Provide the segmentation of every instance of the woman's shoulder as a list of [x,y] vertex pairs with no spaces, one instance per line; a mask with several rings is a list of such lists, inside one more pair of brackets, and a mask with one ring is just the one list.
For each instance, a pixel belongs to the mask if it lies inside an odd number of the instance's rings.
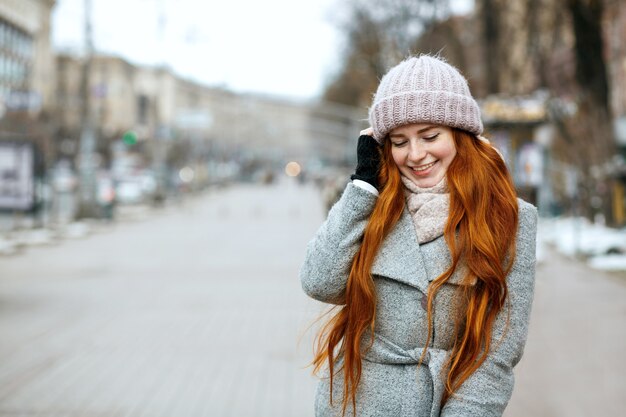
[[518,235],[531,234],[534,236],[537,232],[537,207],[519,198],[517,200],[517,205],[518,209],[517,213],[519,226]]
[[537,222],[538,218],[538,212],[536,207],[532,204],[520,198],[517,199],[518,205],[518,217],[519,221],[520,229],[525,228],[532,228],[536,229]]
[[517,262],[518,264],[527,266],[534,265],[535,259],[537,229],[538,215],[537,208],[533,205],[523,200],[518,198],[518,229],[516,242]]

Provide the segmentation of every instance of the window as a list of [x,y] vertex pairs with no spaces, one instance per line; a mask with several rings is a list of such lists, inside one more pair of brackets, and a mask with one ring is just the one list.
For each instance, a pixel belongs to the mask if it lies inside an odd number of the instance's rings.
[[138,98],[138,121],[139,123],[144,125],[148,123],[149,98],[145,95],[139,95]]

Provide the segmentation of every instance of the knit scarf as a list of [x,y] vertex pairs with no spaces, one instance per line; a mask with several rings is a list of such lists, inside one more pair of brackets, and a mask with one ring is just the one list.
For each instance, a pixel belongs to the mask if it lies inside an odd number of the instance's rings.
[[414,182],[402,175],[401,179],[405,187],[405,196],[409,212],[410,213],[415,227],[419,243],[422,244],[433,240],[443,235],[444,229],[449,213],[449,194],[445,177],[437,184],[432,187],[426,188],[418,187]]

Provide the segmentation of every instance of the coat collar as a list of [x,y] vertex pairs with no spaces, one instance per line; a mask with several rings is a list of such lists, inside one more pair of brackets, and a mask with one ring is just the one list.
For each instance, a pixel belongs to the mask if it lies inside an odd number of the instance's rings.
[[[406,207],[394,228],[384,240],[372,266],[371,273],[393,279],[416,288],[426,294],[428,290],[429,283],[441,275],[449,267],[451,259],[448,247],[443,236],[422,245],[418,243],[415,226]],[[461,263],[446,282],[450,284],[467,285],[465,278],[467,271],[467,267]],[[477,282],[474,277],[468,285],[473,285]]]
[[396,280],[417,288],[426,294],[429,281],[429,276],[417,238],[415,228],[407,209],[405,208],[399,220],[393,229],[384,240],[372,266],[372,274],[377,275],[385,276]]

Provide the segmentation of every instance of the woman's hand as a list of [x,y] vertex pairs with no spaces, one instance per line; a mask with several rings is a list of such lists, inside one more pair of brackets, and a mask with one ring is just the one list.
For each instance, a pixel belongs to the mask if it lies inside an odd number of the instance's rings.
[[380,154],[380,145],[373,137],[373,129],[370,127],[361,131],[357,146],[357,165],[355,173],[351,177],[352,180],[358,179],[366,182],[379,189],[378,173],[379,173],[381,161]]

